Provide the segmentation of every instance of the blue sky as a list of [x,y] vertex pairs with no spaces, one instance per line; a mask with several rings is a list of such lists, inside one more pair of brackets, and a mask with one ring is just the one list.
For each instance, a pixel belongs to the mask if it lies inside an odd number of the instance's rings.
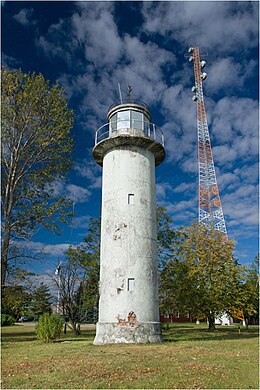
[[23,72],[33,71],[40,72],[52,82],[58,81],[64,87],[69,106],[75,110],[75,125],[72,132],[75,142],[73,157],[75,164],[68,177],[56,184],[55,192],[75,200],[75,216],[73,226],[64,227],[64,234],[58,237],[40,229],[27,246],[31,249],[44,252],[44,261],[31,264],[31,269],[44,273],[54,268],[69,244],[78,245],[87,233],[89,216],[97,217],[100,213],[101,201],[101,169],[92,159],[92,149],[96,129],[106,122],[106,116],[109,106],[119,98],[117,86],[119,81],[123,95],[127,94],[128,82],[132,85],[134,97],[139,98],[149,105],[153,122],[164,131],[167,159],[156,169],[157,179],[157,203],[166,207],[174,222],[174,226],[188,225],[198,217],[198,185],[196,107],[192,99],[193,67],[185,57],[188,46],[200,47],[201,51],[207,52],[206,64],[207,80],[203,83],[206,108],[217,177],[229,238],[234,238],[236,245],[235,254],[243,265],[251,263],[258,251],[258,96],[258,27],[258,2],[184,2],[106,2],[4,1],[2,5],[2,63],[9,68],[21,68]]

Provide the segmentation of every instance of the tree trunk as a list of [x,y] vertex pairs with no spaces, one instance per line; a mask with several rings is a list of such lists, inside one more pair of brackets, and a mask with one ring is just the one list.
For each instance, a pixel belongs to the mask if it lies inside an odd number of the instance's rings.
[[5,190],[5,195],[4,204],[2,209],[4,217],[4,229],[2,242],[1,253],[2,264],[1,273],[1,287],[2,297],[3,297],[7,271],[8,265],[8,255],[10,242],[11,230],[11,220],[12,212],[14,197],[14,187],[15,189],[14,183],[16,171],[16,167],[13,166],[13,158],[12,163],[8,174],[7,183]]
[[1,250],[2,265],[1,268],[1,286],[2,296],[3,298],[5,284],[7,271],[8,263],[8,252],[10,240],[10,235],[11,231],[10,224],[8,223],[6,223],[4,229],[2,245]]
[[215,325],[215,319],[214,315],[210,315],[208,318],[208,325],[209,323],[208,330],[210,332],[212,332],[216,330]]
[[81,333],[80,328],[80,324],[75,322],[74,321],[70,319],[69,321],[73,332],[74,334],[79,335]]

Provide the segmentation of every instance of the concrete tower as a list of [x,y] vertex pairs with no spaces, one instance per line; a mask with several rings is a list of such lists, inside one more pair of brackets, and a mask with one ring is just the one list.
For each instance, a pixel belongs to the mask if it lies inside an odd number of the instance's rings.
[[93,155],[96,162],[103,167],[102,190],[101,247],[101,255],[99,317],[94,344],[161,342],[161,329],[159,321],[158,285],[157,276],[157,240],[156,217],[155,166],[160,164],[165,158],[164,140],[163,135],[159,128],[151,123],[151,117],[147,105],[139,100],[128,98],[114,104],[110,108],[108,114],[108,123],[99,128],[96,133]]

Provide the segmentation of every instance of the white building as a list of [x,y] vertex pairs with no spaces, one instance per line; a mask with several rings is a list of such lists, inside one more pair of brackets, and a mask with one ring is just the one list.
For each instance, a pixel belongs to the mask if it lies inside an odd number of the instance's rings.
[[162,342],[159,318],[158,282],[157,279],[157,239],[155,179],[155,166],[160,164],[165,158],[164,140],[163,135],[159,128],[151,123],[151,118],[147,105],[140,101],[128,98],[111,106],[108,113],[108,123],[97,130],[93,155],[96,162],[103,167],[102,190],[101,243],[101,255],[99,317],[94,344]]
[[215,318],[215,324],[218,325],[229,325],[227,326],[233,325],[233,318],[229,315],[226,313],[224,313],[220,315]]

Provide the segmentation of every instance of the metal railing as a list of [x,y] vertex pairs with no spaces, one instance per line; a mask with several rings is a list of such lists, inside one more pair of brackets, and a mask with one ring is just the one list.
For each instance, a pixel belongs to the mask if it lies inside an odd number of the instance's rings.
[[127,98],[122,98],[122,99],[113,103],[109,108],[108,112],[113,108],[119,105],[124,104],[135,104],[143,107],[147,110],[149,111],[149,109],[148,105],[141,100],[139,99],[132,98],[126,97]]
[[127,129],[134,130],[141,133],[137,134],[146,137],[158,142],[164,146],[164,135],[161,129],[156,125],[152,123],[142,121],[132,120],[122,120],[118,121],[112,121],[103,125],[96,131],[95,136],[95,146],[100,142],[112,136],[116,131],[119,136],[121,132],[122,135],[127,134]]

